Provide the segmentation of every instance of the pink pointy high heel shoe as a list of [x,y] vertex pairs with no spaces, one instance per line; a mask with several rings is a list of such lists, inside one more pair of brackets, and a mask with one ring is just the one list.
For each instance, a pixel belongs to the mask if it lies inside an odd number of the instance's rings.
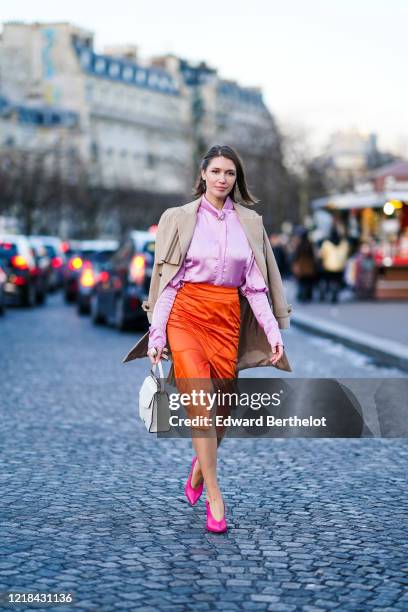
[[195,456],[192,461],[191,469],[189,475],[187,482],[185,486],[185,493],[188,500],[191,505],[194,505],[198,500],[200,498],[203,491],[204,481],[200,484],[199,484],[197,488],[193,488],[191,484],[191,480],[195,463],[197,461],[197,457]]
[[207,514],[206,527],[208,531],[219,533],[227,531],[227,525],[226,521],[225,516],[226,507],[224,502],[224,514],[223,518],[219,521],[214,518],[212,514],[209,502],[206,499],[206,510]]

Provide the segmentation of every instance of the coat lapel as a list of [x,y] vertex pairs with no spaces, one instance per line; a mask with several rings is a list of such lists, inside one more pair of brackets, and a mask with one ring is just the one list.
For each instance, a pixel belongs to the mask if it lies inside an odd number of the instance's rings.
[[177,228],[181,252],[181,261],[183,261],[193,236],[197,219],[197,213],[201,198],[201,197],[185,205],[180,208],[180,213],[177,217]]

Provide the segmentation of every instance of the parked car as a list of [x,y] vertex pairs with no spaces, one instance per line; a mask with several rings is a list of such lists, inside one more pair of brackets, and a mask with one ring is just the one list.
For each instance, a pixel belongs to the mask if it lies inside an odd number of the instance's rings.
[[44,235],[29,236],[30,240],[34,239],[36,243],[44,246],[51,261],[51,266],[48,283],[49,289],[53,291],[62,287],[63,283],[63,271],[66,258],[63,246],[63,242],[59,237]]
[[0,315],[3,315],[5,311],[6,301],[6,294],[5,287],[7,280],[7,275],[4,269],[6,267],[5,266],[4,262],[0,259]]
[[115,248],[108,249],[92,252],[86,251],[82,251],[83,263],[79,276],[77,294],[77,309],[79,314],[90,314],[91,298],[96,281],[103,270],[107,262],[112,256],[117,249],[118,243],[115,243]]
[[4,271],[7,275],[7,279],[4,286],[8,303],[26,306],[33,306],[36,302],[38,279],[37,269],[35,259],[28,239],[25,235],[0,234],[0,258],[4,264]]
[[91,315],[93,323],[109,323],[121,330],[131,327],[146,328],[148,324],[146,315],[142,308],[142,303],[148,296],[154,258],[155,240],[155,235],[145,231],[133,231],[106,264],[96,277],[93,291],[91,295]]

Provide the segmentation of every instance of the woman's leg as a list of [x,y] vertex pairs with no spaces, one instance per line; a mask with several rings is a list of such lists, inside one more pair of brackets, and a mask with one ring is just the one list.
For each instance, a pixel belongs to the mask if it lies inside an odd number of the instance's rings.
[[[224,398],[228,398],[238,391],[235,384],[236,372],[236,366],[238,355],[238,345],[239,335],[232,337],[230,342],[215,353],[210,360],[210,366],[211,376],[214,386],[214,391],[220,399],[217,408],[216,414],[224,418],[231,414],[231,404]],[[216,437],[212,437],[208,439],[199,439],[199,444],[195,446],[197,453],[197,457],[201,449],[201,443],[204,442],[205,451],[210,460],[207,466],[210,480],[206,476],[205,469],[203,469],[204,478],[206,486],[207,498],[211,506],[211,512],[216,520],[221,520],[224,515],[224,505],[221,492],[219,488],[217,476],[217,450],[223,439],[227,430],[226,425],[216,426]],[[237,308],[236,316],[239,317],[239,308]],[[206,441],[210,441],[209,445],[205,446]],[[196,463],[201,462],[199,457]]]
[[211,505],[211,510],[213,515],[216,520],[221,520],[224,515],[224,506],[221,492],[219,488],[217,476],[217,439],[214,435],[210,437],[193,437],[193,444],[198,460],[200,464],[200,468],[204,478],[206,489],[206,496]]
[[[198,430],[195,436],[193,432],[192,439],[197,458],[192,475],[191,485],[195,488],[205,479],[207,498],[210,503],[213,516],[217,520],[221,520],[224,515],[224,506],[221,492],[219,487],[217,475],[217,450],[227,430],[226,426],[213,426],[204,434]],[[231,407],[227,401],[224,405],[222,399],[222,393],[230,394],[237,391],[234,382],[236,374],[237,348],[237,338],[226,351],[220,352],[213,356],[208,364],[208,377],[211,377],[213,387],[212,391],[217,394],[221,401],[217,406],[217,410],[212,412],[212,416],[229,416]]]
[[[194,465],[194,467],[191,480],[191,484],[193,488],[197,488],[201,483],[203,479],[203,474],[200,465],[199,458]],[[224,437],[226,432],[226,428],[224,428],[223,433],[217,435],[217,450],[220,445]]]

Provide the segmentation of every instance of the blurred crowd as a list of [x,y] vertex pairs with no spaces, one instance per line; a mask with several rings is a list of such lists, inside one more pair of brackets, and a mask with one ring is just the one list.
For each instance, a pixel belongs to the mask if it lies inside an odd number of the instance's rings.
[[275,257],[283,279],[294,278],[297,288],[296,297],[297,301],[302,303],[313,302],[322,302],[337,303],[342,290],[346,290],[357,299],[370,299],[374,298],[375,272],[374,241],[360,241],[353,237],[347,236],[344,225],[333,223],[329,234],[323,237],[312,230],[301,226],[295,227],[291,234],[270,234],[270,240]]

